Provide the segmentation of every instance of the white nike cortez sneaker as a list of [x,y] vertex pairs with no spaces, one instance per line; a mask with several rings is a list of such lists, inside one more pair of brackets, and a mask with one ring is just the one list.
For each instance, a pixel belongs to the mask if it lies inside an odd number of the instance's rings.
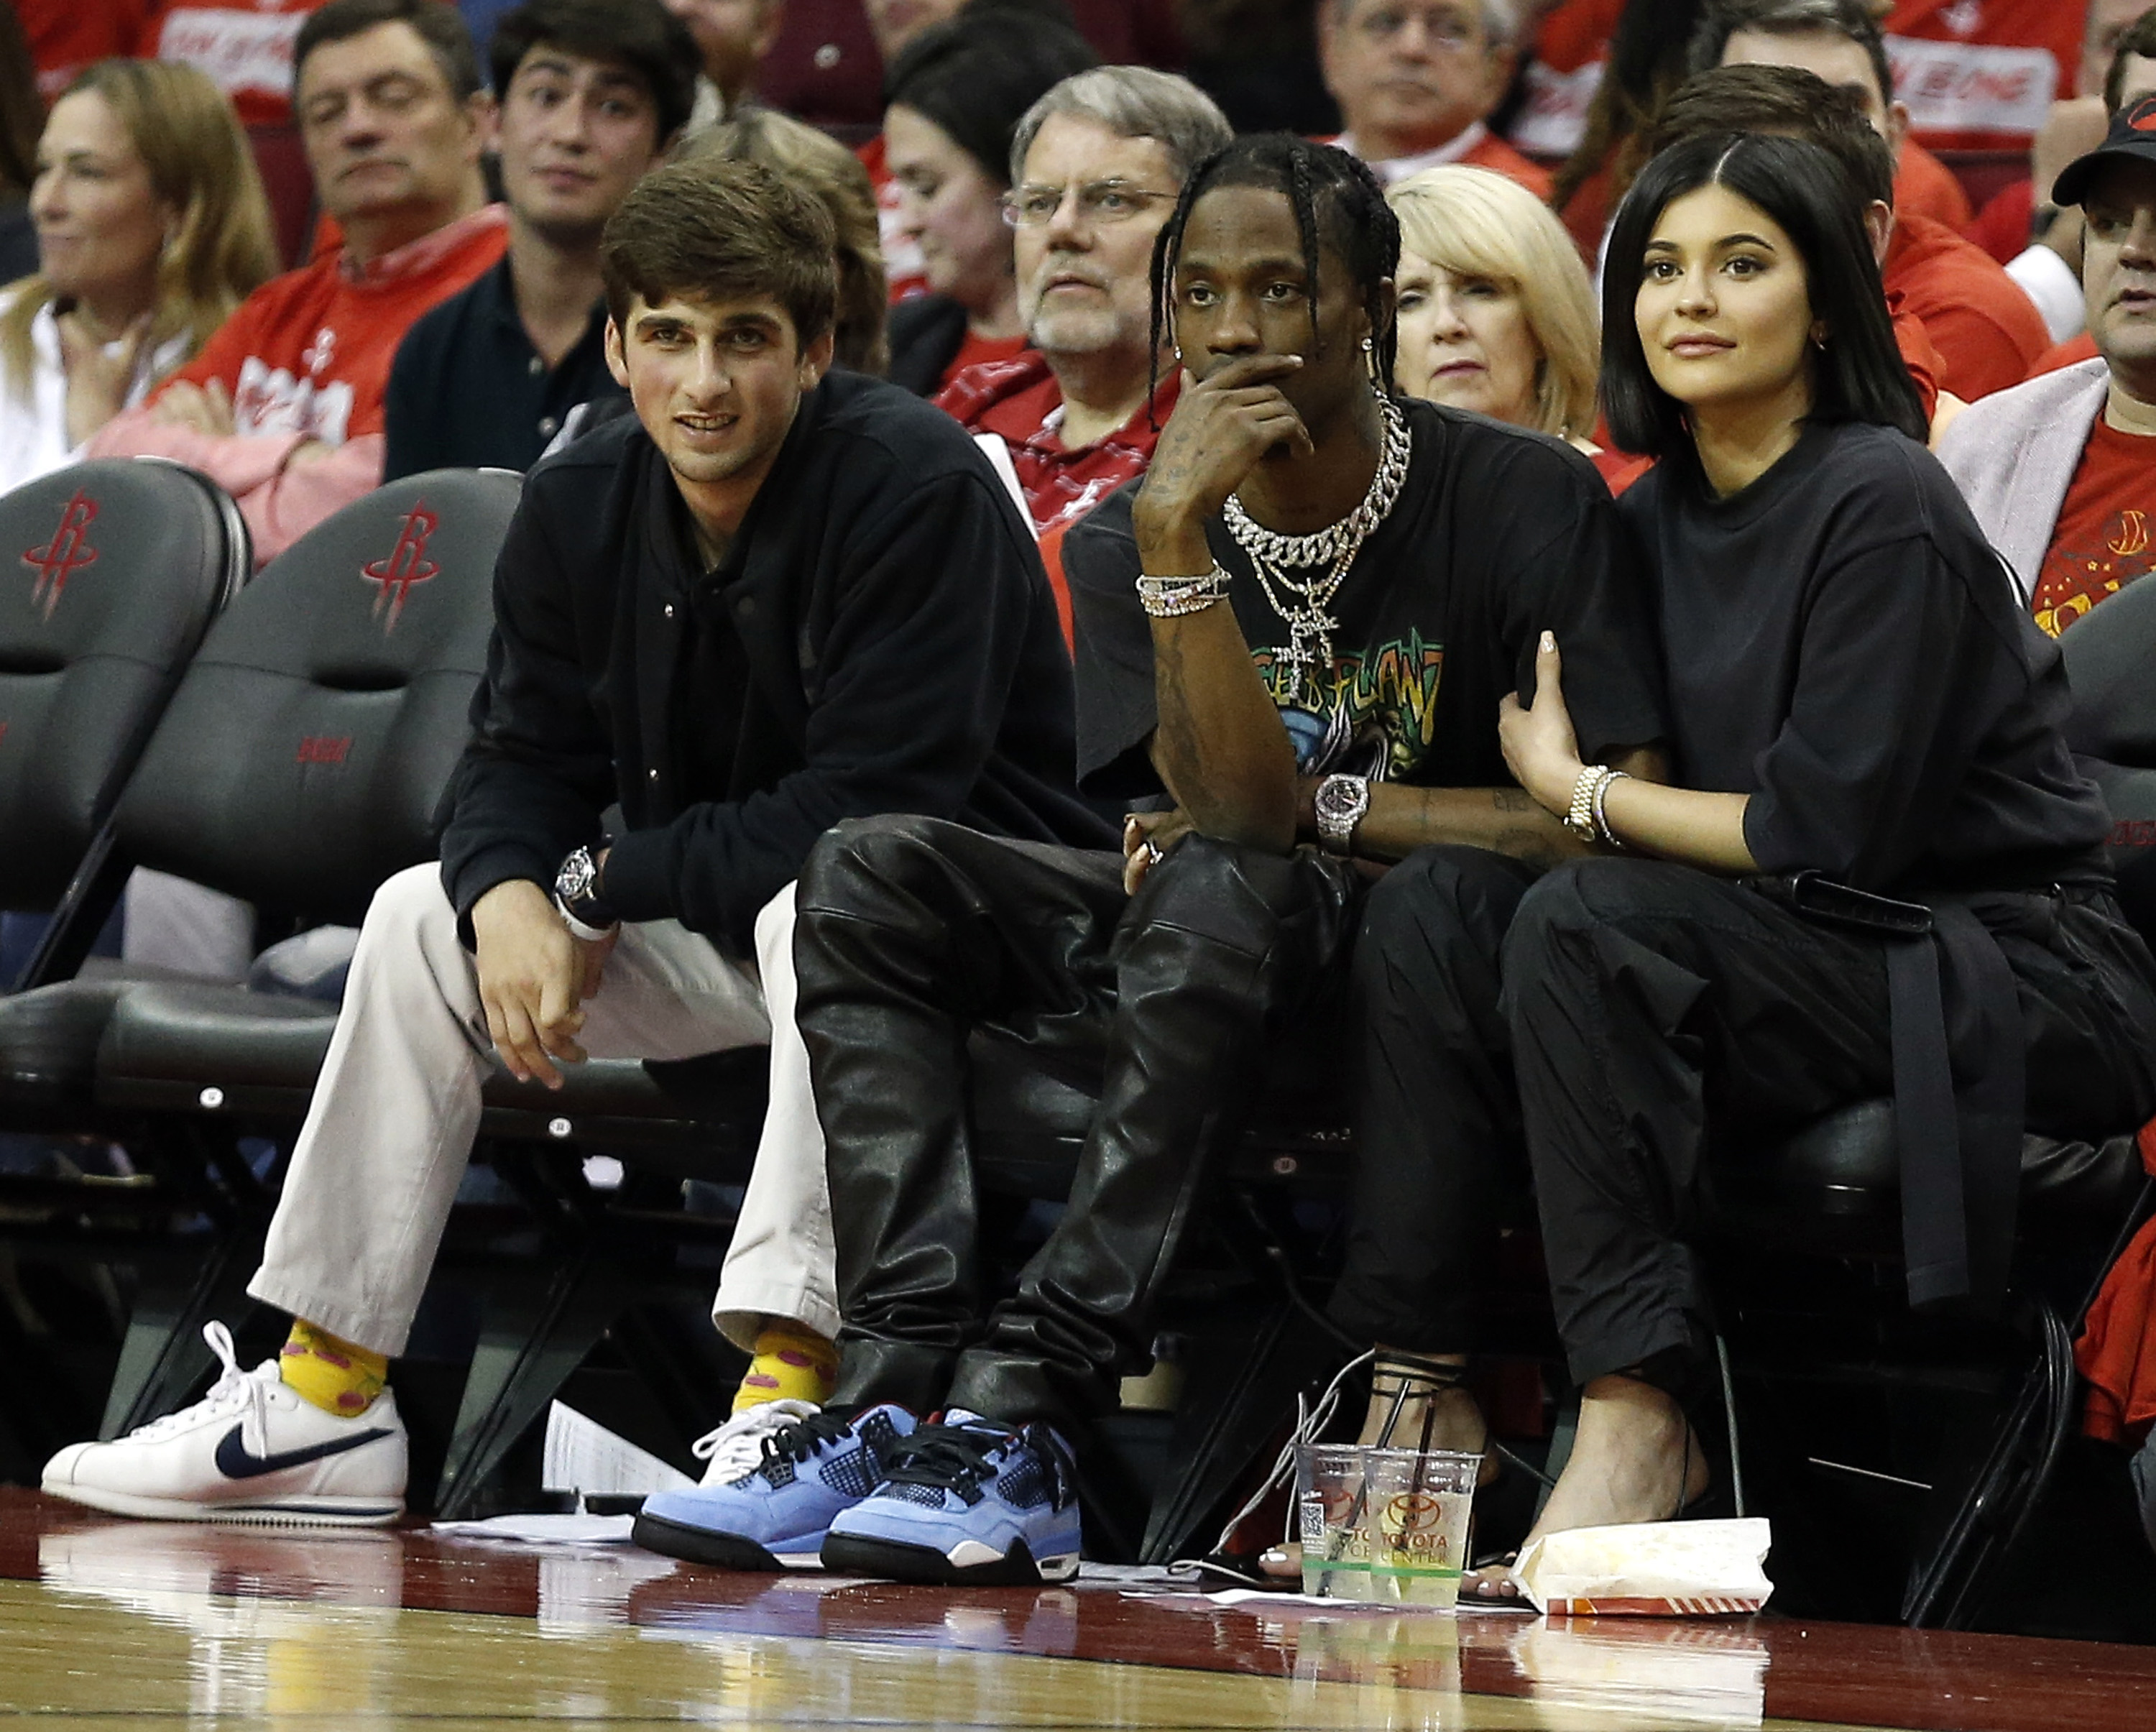
[[179,1520],[363,1526],[388,1524],[402,1514],[408,1468],[407,1434],[387,1390],[362,1415],[341,1417],[318,1409],[282,1383],[274,1359],[246,1373],[239,1369],[228,1330],[214,1320],[204,1328],[204,1338],[225,1368],[203,1401],[111,1442],[69,1445],[47,1463],[41,1484],[44,1493],[101,1510],[126,1516]]

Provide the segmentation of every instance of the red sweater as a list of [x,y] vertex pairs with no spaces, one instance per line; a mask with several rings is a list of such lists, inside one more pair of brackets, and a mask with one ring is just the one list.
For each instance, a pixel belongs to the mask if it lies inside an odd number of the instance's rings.
[[[476,280],[501,260],[506,244],[506,212],[492,204],[362,267],[351,267],[341,251],[276,278],[254,293],[158,394],[178,383],[221,385],[231,401],[234,432],[215,436],[157,421],[157,398],[109,422],[89,445],[92,456],[160,455],[208,473],[237,499],[249,522],[257,562],[266,562],[334,511],[380,484],[383,454],[383,401],[391,362],[405,332],[420,315]],[[328,448],[297,464],[290,460],[305,445]]]

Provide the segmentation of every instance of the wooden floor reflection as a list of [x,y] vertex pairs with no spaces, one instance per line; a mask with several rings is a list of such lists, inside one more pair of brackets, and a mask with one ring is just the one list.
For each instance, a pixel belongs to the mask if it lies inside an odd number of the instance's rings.
[[1590,1729],[1831,1726],[1974,1732],[2093,1732],[2156,1725],[2156,1652],[1755,1620],[1667,1625],[1609,1620],[1552,1623],[1517,1616],[1319,1616],[1291,1605],[1137,1600],[1110,1586],[937,1592],[804,1575],[772,1578],[704,1572],[623,1546],[544,1549],[452,1539],[424,1532],[344,1534],[99,1521],[25,1493],[0,1497],[0,1719],[78,1729],[146,1725],[470,1728],[551,1722],[664,1725],[1094,1728]]

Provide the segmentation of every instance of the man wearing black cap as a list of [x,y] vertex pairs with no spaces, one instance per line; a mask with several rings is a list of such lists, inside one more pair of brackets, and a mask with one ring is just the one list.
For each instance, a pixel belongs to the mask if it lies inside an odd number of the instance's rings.
[[2038,624],[2053,635],[2156,566],[2156,96],[2147,96],[2116,115],[2103,144],[2063,170],[2051,193],[2055,203],[2082,208],[2086,229],[2082,275],[2087,322],[2098,357],[2035,378],[1975,403],[1953,424],[1938,451],[1989,537],[2005,557]]

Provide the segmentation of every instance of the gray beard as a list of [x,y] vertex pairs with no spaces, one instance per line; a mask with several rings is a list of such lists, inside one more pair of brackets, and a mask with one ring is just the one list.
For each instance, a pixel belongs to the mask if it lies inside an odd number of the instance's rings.
[[[1120,347],[1131,341],[1112,311],[1086,309],[1037,314],[1029,325],[1029,338],[1043,353],[1091,354]],[[1142,347],[1146,338],[1142,331],[1135,338],[1136,346]]]

